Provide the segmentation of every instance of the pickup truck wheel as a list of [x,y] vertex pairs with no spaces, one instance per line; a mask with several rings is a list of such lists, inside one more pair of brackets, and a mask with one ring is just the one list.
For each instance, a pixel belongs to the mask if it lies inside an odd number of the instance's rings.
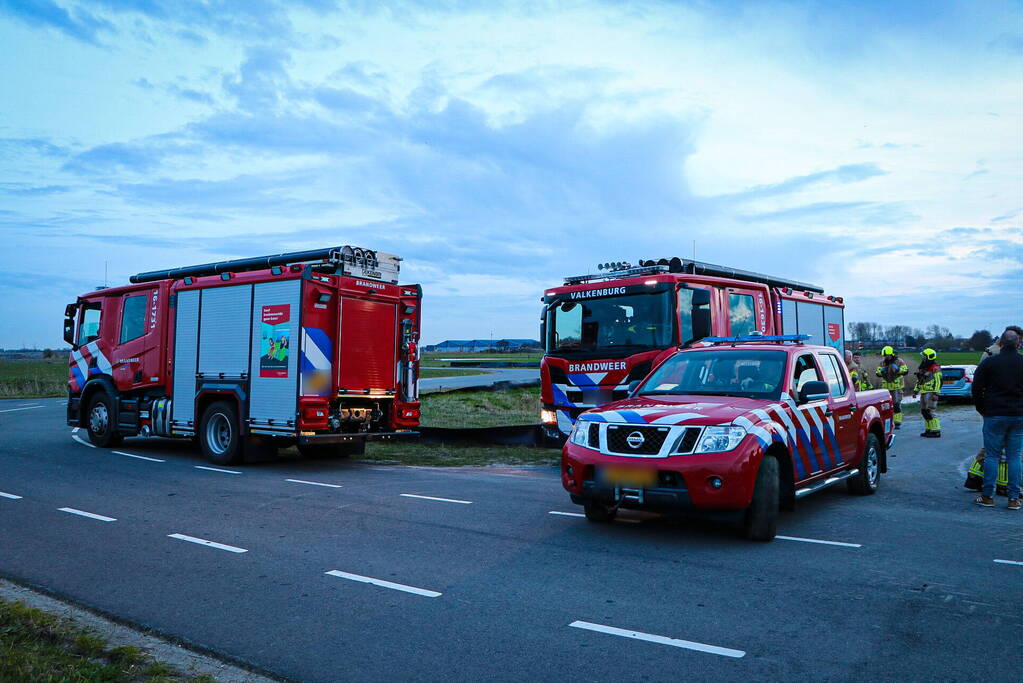
[[86,419],[86,425],[90,442],[96,446],[105,448],[115,446],[122,442],[122,437],[117,431],[117,426],[115,422],[113,401],[105,391],[99,391],[93,395],[89,405],[89,409]]
[[744,528],[746,539],[760,541],[771,541],[775,538],[780,499],[779,463],[774,457],[764,456],[761,461],[757,474],[751,504],[745,513]]
[[859,495],[872,495],[877,491],[880,480],[880,469],[881,447],[878,438],[873,434],[869,434],[865,445],[863,457],[859,466],[857,474],[847,480],[848,492]]
[[225,401],[219,401],[210,405],[204,412],[200,423],[199,436],[200,447],[206,459],[216,464],[225,465],[235,464],[241,461],[242,453],[242,442],[239,432],[237,410],[232,403]]
[[596,523],[609,523],[616,517],[617,511],[613,509],[598,503],[585,503],[584,508],[585,517],[588,521]]

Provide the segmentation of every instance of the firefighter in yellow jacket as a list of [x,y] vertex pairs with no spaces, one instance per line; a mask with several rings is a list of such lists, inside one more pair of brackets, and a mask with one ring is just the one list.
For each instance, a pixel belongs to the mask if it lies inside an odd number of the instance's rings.
[[936,362],[937,354],[933,349],[928,348],[921,351],[922,361],[920,367],[915,373],[917,381],[913,391],[913,397],[920,395],[921,405],[921,413],[925,421],[925,430],[920,436],[928,438],[941,438],[940,422],[935,413],[942,384],[942,374],[940,365]]
[[903,421],[903,416],[901,404],[904,396],[905,384],[905,377],[908,373],[908,366],[896,355],[892,346],[886,346],[881,350],[882,362],[874,373],[881,379],[881,388],[889,390],[893,398],[894,418],[894,429],[900,429]]

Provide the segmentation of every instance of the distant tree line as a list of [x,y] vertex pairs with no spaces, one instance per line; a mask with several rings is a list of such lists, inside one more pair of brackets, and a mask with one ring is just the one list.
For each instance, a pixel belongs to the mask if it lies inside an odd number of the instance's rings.
[[977,330],[969,337],[955,337],[946,326],[931,325],[924,329],[901,325],[886,326],[873,322],[851,322],[847,325],[850,340],[864,343],[885,342],[907,347],[918,348],[929,347],[937,350],[968,349],[979,351],[985,349],[993,343],[993,334],[987,330]]

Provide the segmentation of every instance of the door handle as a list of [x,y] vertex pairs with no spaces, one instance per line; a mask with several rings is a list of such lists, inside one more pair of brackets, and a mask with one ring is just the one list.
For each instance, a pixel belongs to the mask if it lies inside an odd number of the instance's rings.
[[824,413],[825,417],[829,417],[833,416],[834,412],[829,406],[825,411]]

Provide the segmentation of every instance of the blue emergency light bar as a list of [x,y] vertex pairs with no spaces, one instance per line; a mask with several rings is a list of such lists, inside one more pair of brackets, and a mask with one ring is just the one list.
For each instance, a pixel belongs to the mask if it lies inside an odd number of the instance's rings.
[[806,334],[799,334],[797,335],[757,335],[726,337],[706,337],[698,341],[709,342],[715,344],[727,344],[770,342],[787,342],[802,343],[812,337]]

